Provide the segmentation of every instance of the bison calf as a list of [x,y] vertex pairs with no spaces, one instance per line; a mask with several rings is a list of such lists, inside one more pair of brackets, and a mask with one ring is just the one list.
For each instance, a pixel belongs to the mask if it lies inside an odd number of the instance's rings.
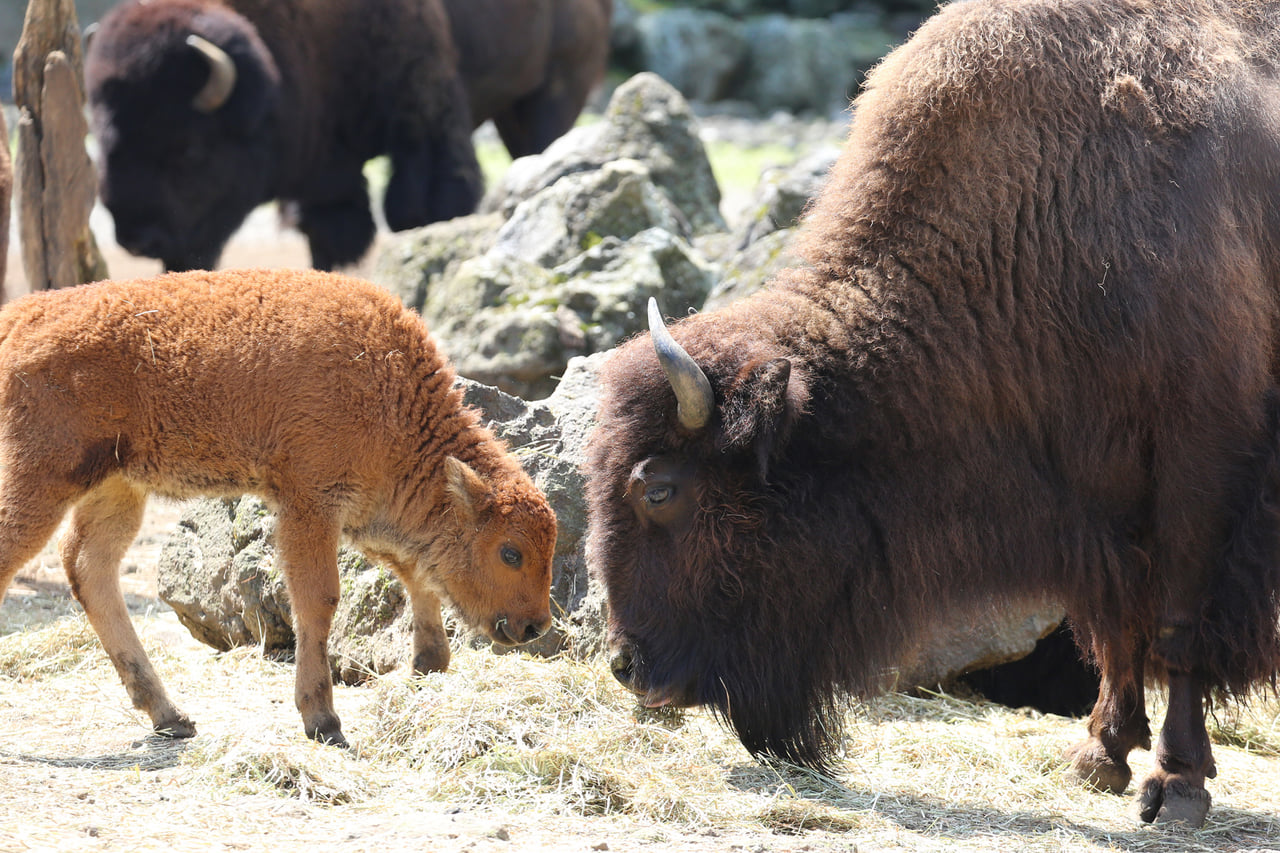
[[414,614],[414,670],[445,669],[450,655],[439,612],[441,597],[498,644],[515,644],[538,638],[550,625],[549,592],[556,523],[547,502],[503,445],[462,405],[454,374],[421,320],[373,284],[315,272],[226,272],[180,274],[35,294],[0,310],[0,594],[20,567],[38,553],[70,508],[74,512],[60,549],[69,582],[137,707],[149,713],[156,731],[179,738],[194,734],[192,722],[169,700],[131,625],[118,584],[117,564],[139,528],[147,496],[262,494],[278,511],[277,547],[295,615],[297,642],[296,702],[309,737],[340,745],[345,743],[333,702],[326,643],[339,593],[337,546],[342,536],[395,571],[408,591]]

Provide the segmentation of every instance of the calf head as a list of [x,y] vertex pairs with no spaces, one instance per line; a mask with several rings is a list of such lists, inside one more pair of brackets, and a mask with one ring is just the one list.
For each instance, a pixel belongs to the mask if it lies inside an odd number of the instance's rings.
[[199,0],[173,0],[163,3],[126,2],[105,15],[87,48],[85,71],[93,130],[100,147],[99,194],[114,219],[117,241],[131,253],[161,259],[168,270],[213,268],[226,241],[255,206],[270,197],[276,141],[275,112],[280,80],[275,62],[250,23],[232,10]]
[[440,581],[447,595],[469,624],[485,633],[494,643],[513,645],[534,641],[551,627],[550,590],[557,523],[545,497],[514,463],[487,479],[454,457],[446,458],[446,496],[461,534],[448,566],[440,566]]

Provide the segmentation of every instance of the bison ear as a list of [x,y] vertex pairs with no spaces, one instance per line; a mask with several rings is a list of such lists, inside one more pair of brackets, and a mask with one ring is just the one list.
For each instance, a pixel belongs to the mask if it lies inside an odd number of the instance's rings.
[[448,497],[457,515],[469,523],[474,523],[491,498],[491,491],[484,479],[465,463],[455,457],[449,456],[445,459]]
[[793,373],[791,362],[784,357],[750,364],[741,372],[726,401],[723,412],[723,432],[721,442],[725,449],[754,452],[761,480],[767,481],[770,465],[788,441],[791,430],[805,408],[808,392],[802,379]]

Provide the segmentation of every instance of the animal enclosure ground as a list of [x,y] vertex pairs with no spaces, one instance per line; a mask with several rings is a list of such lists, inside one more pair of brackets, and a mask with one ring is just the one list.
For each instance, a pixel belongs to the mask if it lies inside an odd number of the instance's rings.
[[[0,850],[93,851],[281,850],[588,851],[984,851],[989,850],[1280,851],[1280,702],[1265,699],[1245,711],[1221,711],[1212,730],[1220,776],[1209,785],[1215,803],[1205,830],[1191,832],[1139,825],[1131,798],[1088,793],[1070,781],[1059,754],[1084,732],[1081,722],[945,697],[930,700],[895,696],[849,711],[842,759],[835,780],[758,765],[708,715],[638,716],[635,706],[612,681],[606,661],[542,660],[457,648],[452,671],[416,680],[394,673],[363,687],[337,687],[335,700],[355,749],[345,752],[306,741],[292,703],[292,666],[262,659],[254,648],[219,654],[194,642],[155,597],[155,560],[178,509],[163,505],[151,509],[144,532],[126,560],[125,589],[141,633],[174,698],[197,722],[198,737],[179,744],[149,737],[146,716],[134,711],[96,639],[69,597],[52,548],[25,570],[0,612]],[[1134,753],[1136,779],[1151,767],[1150,753]]]

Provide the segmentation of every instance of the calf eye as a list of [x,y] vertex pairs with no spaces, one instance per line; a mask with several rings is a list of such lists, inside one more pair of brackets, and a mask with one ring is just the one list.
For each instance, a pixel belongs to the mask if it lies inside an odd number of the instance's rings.
[[675,495],[675,487],[668,484],[659,484],[651,487],[647,489],[644,495],[644,501],[651,506],[659,506],[669,501]]
[[500,559],[507,565],[514,568],[519,568],[523,562],[523,557],[520,551],[516,548],[509,545],[504,545],[500,550]]

